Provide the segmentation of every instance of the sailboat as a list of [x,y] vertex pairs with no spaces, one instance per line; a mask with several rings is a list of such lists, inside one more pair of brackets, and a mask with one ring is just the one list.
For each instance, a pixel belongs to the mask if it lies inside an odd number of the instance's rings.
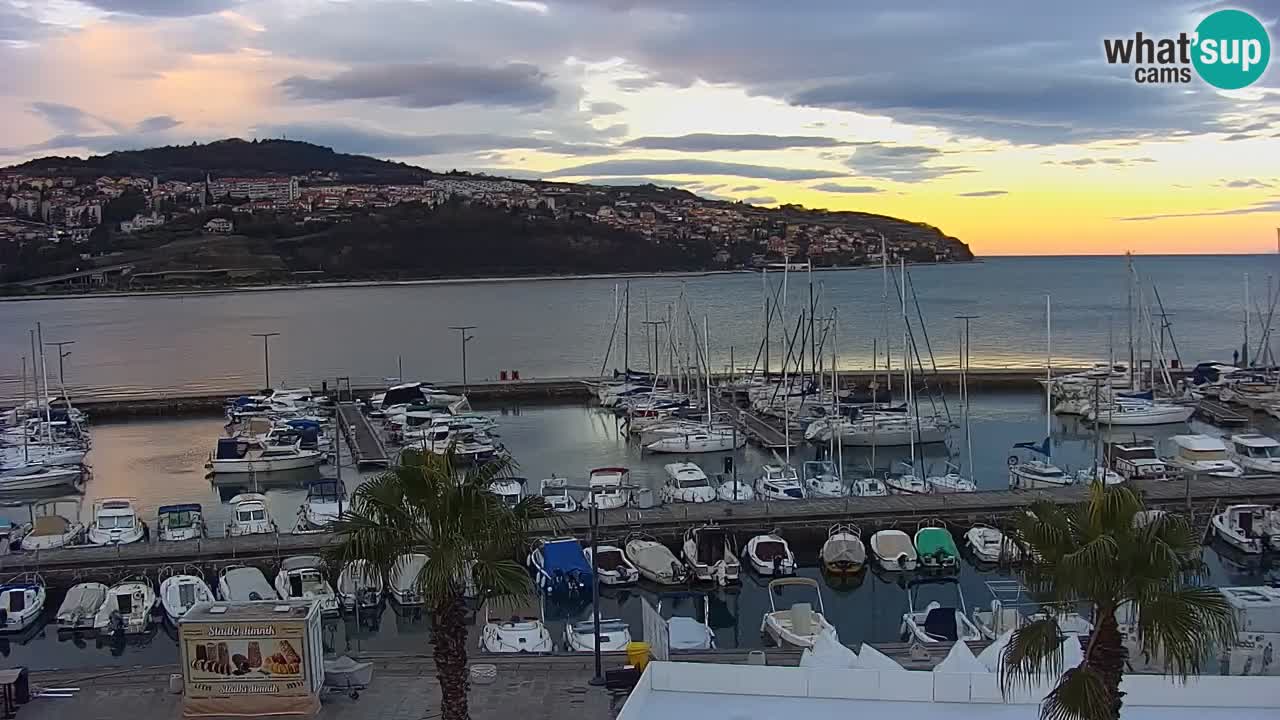
[[714,426],[712,422],[714,416],[710,378],[709,349],[709,319],[704,316],[702,364],[705,371],[706,412],[707,416],[706,425],[702,427],[694,426],[688,427],[682,432],[661,438],[645,446],[647,451],[664,453],[695,453],[732,451],[743,447],[746,443],[745,433],[738,433],[735,427]]
[[[969,364],[969,349],[968,316],[964,316],[965,329],[960,357],[960,387],[964,433],[967,453],[967,466],[971,474],[974,466],[973,461],[970,415],[970,400],[967,383],[967,375]],[[976,492],[977,486],[973,479],[963,474],[960,467],[947,462],[948,472],[940,476],[930,476],[925,479],[925,483],[931,493]]]
[[1009,457],[1009,483],[1011,489],[1027,489],[1061,487],[1073,484],[1075,479],[1053,464],[1052,457],[1053,384],[1052,377],[1051,312],[1050,297],[1046,295],[1046,406],[1045,411],[1046,437],[1040,443],[1030,442],[1015,443],[1014,448],[1029,450],[1043,458],[1035,457],[1024,462],[1016,454]]

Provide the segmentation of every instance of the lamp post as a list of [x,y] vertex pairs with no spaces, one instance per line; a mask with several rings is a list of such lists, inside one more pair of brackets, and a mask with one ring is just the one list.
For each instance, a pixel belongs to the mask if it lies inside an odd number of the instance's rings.
[[269,365],[269,338],[277,336],[281,334],[278,332],[270,332],[268,333],[253,333],[253,337],[260,337],[263,339],[264,351],[264,373],[266,385],[266,389],[271,389]]
[[459,331],[460,335],[462,372],[462,381],[464,394],[468,390],[467,375],[466,344],[475,337],[467,334],[469,330],[475,329],[477,326],[450,326],[450,329]]

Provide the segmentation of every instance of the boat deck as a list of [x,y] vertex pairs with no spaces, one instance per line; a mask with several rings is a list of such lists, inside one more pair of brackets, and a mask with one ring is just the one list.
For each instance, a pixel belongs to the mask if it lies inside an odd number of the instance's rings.
[[341,402],[336,405],[344,438],[348,447],[352,450],[358,467],[387,467],[390,462],[386,448],[381,439],[357,404],[353,402]]

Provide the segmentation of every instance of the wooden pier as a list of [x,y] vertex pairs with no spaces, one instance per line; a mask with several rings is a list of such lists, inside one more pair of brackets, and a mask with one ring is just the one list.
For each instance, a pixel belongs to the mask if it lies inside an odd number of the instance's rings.
[[351,449],[358,467],[387,467],[390,462],[385,446],[381,439],[357,404],[353,402],[341,402],[336,405],[340,425],[347,447]]
[[1221,402],[1207,399],[1199,401],[1196,412],[1201,417],[1212,424],[1224,427],[1247,425],[1250,420],[1249,416]]
[[728,415],[750,442],[765,449],[776,450],[785,449],[789,443],[792,448],[799,446],[803,440],[794,429],[789,433],[785,431],[780,420],[765,417],[749,409],[741,408],[726,398],[717,398],[717,410]]

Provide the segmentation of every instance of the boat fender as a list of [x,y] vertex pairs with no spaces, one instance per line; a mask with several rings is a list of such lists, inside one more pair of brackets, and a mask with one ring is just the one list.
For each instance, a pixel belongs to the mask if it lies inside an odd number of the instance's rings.
[[134,599],[141,601],[144,597],[144,592],[140,590],[133,592]]
[[1016,456],[1010,455],[1007,461],[1008,466],[1013,467],[1019,464],[1019,458]]

